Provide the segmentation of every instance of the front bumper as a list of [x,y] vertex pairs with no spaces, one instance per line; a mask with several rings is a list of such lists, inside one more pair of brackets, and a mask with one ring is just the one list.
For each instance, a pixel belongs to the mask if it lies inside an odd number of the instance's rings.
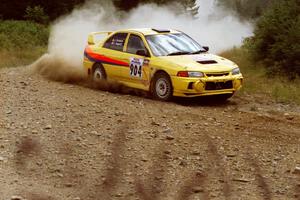
[[194,78],[186,77],[188,78],[183,77],[173,76],[171,77],[173,86],[173,96],[191,97],[202,96],[214,95],[223,94],[232,94],[241,89],[243,82],[243,78],[242,74],[238,74],[240,75],[231,75],[219,77],[212,77]]

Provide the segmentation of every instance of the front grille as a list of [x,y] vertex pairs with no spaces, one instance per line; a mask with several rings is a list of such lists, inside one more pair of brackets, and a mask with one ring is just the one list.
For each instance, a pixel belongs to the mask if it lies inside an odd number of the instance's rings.
[[225,82],[206,82],[205,90],[216,90],[231,89],[233,88],[233,83],[232,81],[229,81]]
[[206,73],[206,76],[209,77],[214,77],[227,76],[229,75],[229,72],[224,72],[226,73]]

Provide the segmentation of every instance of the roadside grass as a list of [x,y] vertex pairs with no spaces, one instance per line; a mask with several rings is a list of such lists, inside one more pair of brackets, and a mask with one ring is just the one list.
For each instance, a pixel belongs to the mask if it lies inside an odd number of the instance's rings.
[[0,68],[7,67],[13,67],[18,66],[27,65],[31,63],[39,57],[46,52],[49,34],[49,27],[39,24],[27,21],[0,20]]
[[0,69],[6,67],[13,67],[29,65],[37,59],[47,51],[47,48],[45,47],[35,47],[37,48],[30,49],[14,50],[16,51],[10,50],[0,50]]
[[271,97],[278,102],[283,103],[295,103],[300,105],[300,79],[298,78],[292,81],[287,78],[283,73],[282,77],[277,76],[275,77],[268,77],[265,69],[262,64],[254,63],[251,59],[247,50],[242,48],[235,48],[222,52],[220,55],[233,61],[238,64],[243,74],[244,78],[244,85],[239,95],[248,94],[263,94]]

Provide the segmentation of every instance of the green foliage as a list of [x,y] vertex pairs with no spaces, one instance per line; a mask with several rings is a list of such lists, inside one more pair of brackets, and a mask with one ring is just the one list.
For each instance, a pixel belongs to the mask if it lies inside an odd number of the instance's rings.
[[245,44],[251,52],[254,60],[263,62],[267,68],[270,75],[279,74],[279,73],[286,74],[293,79],[298,75],[300,75],[300,2],[297,0],[283,0],[275,4],[258,20],[253,37],[247,40]]
[[45,14],[44,9],[40,6],[36,6],[32,7],[28,6],[26,9],[26,13],[24,17],[28,20],[31,21],[44,24],[48,23],[49,19],[49,17]]
[[[37,18],[38,19],[40,20],[42,15],[39,14],[42,14],[40,9],[35,9],[33,8],[38,7],[43,8],[44,16],[49,16],[49,20],[53,20],[57,18],[62,15],[66,14],[72,11],[74,7],[83,3],[84,3],[84,0],[50,0],[46,1],[34,0],[1,0],[0,8],[0,12],[3,18],[3,19],[8,20],[12,19],[17,20],[22,20],[26,19],[25,17],[27,14],[27,10],[29,6],[33,10],[29,12],[35,16],[34,20],[35,22]],[[35,15],[38,14],[37,16]]]
[[49,34],[49,28],[43,25],[42,25],[27,21],[1,21],[0,19],[0,49],[3,50],[27,49],[31,49],[33,48],[47,46]]
[[51,0],[46,1],[34,0],[28,0],[24,1],[20,0],[1,0],[0,7],[0,19],[8,20],[12,19],[17,20],[23,20],[28,19],[36,22],[43,23],[48,20],[46,16],[48,16],[50,21],[54,20],[61,16],[71,12],[76,6],[80,6],[85,2],[92,1],[96,3],[100,6],[106,3],[111,2],[115,4],[117,8],[124,11],[128,11],[136,7],[140,4],[147,3],[155,3],[159,5],[164,5],[168,4],[173,5],[179,5],[178,8],[182,10],[179,11],[185,11],[191,15],[195,15],[198,11],[196,4],[196,0],[139,0],[82,0]]
[[1,49],[0,52],[0,68],[11,67],[24,66],[32,63],[47,51],[47,48],[45,47],[38,47],[28,50],[22,50],[18,49],[10,50],[5,50]]
[[120,10],[121,10],[127,11],[133,8],[137,7],[140,2],[140,0],[133,0],[129,1],[123,0],[115,0],[113,1],[115,6]]
[[198,6],[195,0],[185,0],[184,2],[183,0],[181,4],[183,8],[183,11],[192,16],[193,17],[194,17],[198,14],[199,8],[201,6]]
[[229,50],[222,53],[221,56],[225,57],[233,61],[238,64],[243,74],[244,78],[244,84],[242,89],[239,95],[248,94],[254,95],[259,94],[262,96],[267,96],[271,97],[278,102],[291,103],[295,103],[300,105],[300,78],[297,78],[291,81],[285,76],[280,75],[276,76],[270,77],[266,75],[266,69],[260,64],[253,61],[251,54],[248,49],[244,48],[236,48]]
[[218,4],[223,7],[228,9],[234,12],[242,19],[255,19],[261,16],[265,10],[267,8],[274,2],[279,1],[277,0],[217,0]]

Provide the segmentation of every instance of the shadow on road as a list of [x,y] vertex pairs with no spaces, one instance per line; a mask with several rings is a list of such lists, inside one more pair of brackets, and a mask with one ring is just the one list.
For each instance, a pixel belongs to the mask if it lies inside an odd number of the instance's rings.
[[224,100],[217,95],[215,96],[210,96],[196,97],[190,98],[178,97],[174,97],[173,102],[180,105],[185,106],[198,107],[196,106],[214,107],[224,107],[237,105],[237,102],[232,99]]

